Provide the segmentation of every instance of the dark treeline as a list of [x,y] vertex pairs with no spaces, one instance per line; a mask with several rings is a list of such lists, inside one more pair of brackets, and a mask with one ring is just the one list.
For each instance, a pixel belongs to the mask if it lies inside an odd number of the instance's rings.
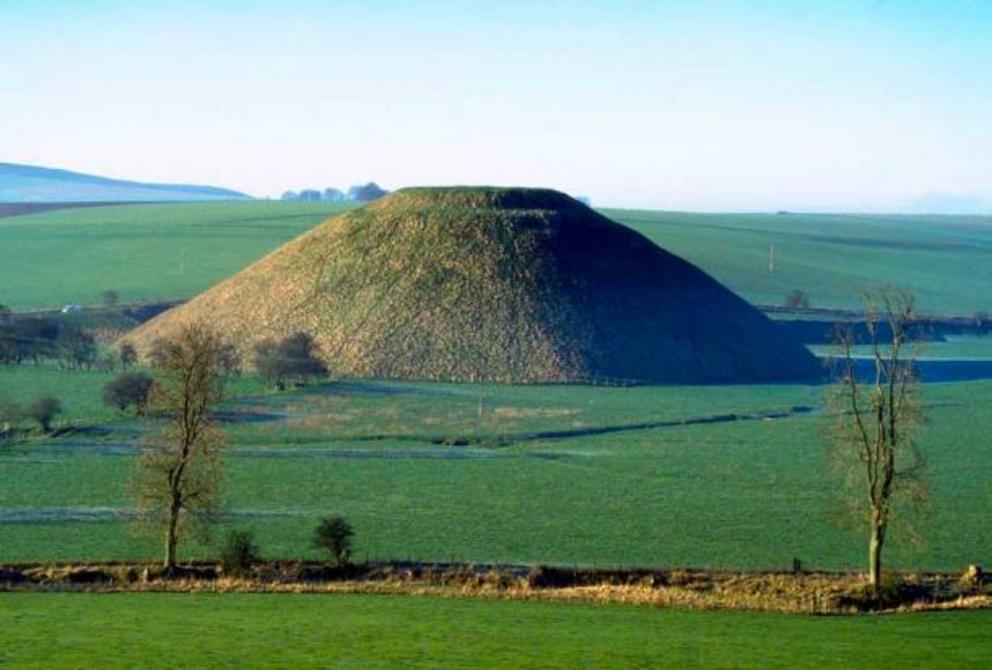
[[98,365],[99,349],[95,337],[80,326],[48,317],[9,317],[0,320],[0,364],[14,364],[55,362],[65,369],[91,369]]

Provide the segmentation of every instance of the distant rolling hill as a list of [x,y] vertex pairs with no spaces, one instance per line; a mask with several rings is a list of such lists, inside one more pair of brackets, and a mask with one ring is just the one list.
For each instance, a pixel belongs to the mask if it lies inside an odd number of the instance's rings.
[[70,202],[75,203],[108,202],[237,200],[251,199],[248,195],[232,190],[210,186],[143,183],[113,179],[58,169],[7,163],[0,163],[0,203],[47,203]]

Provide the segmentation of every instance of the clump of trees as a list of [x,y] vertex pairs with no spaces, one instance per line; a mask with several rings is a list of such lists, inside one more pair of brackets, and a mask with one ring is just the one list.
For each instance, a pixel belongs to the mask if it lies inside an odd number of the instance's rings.
[[374,182],[369,182],[362,185],[355,185],[348,188],[346,195],[346,200],[354,202],[370,202],[385,196],[388,192],[380,187]]
[[43,395],[24,409],[24,416],[36,422],[43,432],[48,433],[52,432],[52,425],[55,418],[64,411],[59,399],[50,395]]
[[58,360],[63,369],[74,370],[88,370],[92,369],[98,358],[99,349],[94,336],[81,328],[75,327],[67,327],[61,329],[56,339],[56,344]]
[[96,339],[82,327],[51,318],[37,317],[29,317],[19,318],[12,316],[0,319],[0,364],[22,364],[28,362],[36,364],[49,361],[58,363],[62,368],[71,370],[90,369],[96,364],[99,352]]
[[145,414],[154,385],[154,380],[149,375],[142,373],[124,373],[107,383],[104,387],[102,396],[104,404],[124,412],[132,407],[139,416]]
[[0,436],[6,436],[13,430],[16,425],[25,420],[33,421],[44,433],[51,433],[55,419],[65,411],[61,402],[56,396],[44,395],[24,406],[5,395],[0,394]]
[[327,202],[331,203],[352,202],[361,203],[373,201],[387,195],[389,191],[380,187],[374,182],[369,182],[365,184],[350,186],[345,193],[336,188],[326,188],[322,191],[315,189],[304,189],[298,192],[290,190],[283,193],[280,199],[287,201]]
[[336,565],[341,566],[347,565],[350,559],[354,530],[347,520],[340,516],[331,516],[321,520],[315,532],[313,543],[315,548],[323,549],[329,552]]
[[62,327],[56,319],[33,317],[21,318],[9,317],[0,322],[0,363],[9,364],[20,364],[26,362],[38,363],[55,358],[56,352],[56,342]]
[[256,345],[254,362],[257,372],[272,385],[281,390],[286,388],[289,381],[302,386],[315,379],[325,377],[329,370],[319,357],[319,349],[311,336],[305,333],[298,332],[280,340],[266,339]]
[[0,436],[6,436],[10,431],[14,424],[20,420],[22,414],[22,410],[16,402],[5,394],[0,393]]
[[141,520],[147,528],[163,534],[165,543],[163,566],[170,575],[175,570],[177,546],[188,535],[207,539],[219,505],[223,471],[221,451],[227,440],[210,415],[210,409],[222,400],[228,346],[220,336],[203,324],[189,324],[172,337],[160,341],[154,346],[152,360],[158,372],[151,404],[164,418],[163,426],[147,440],[152,450],[140,458],[133,481]]
[[905,531],[912,532],[912,520],[926,507],[928,491],[925,476],[926,459],[914,442],[915,430],[923,419],[920,390],[912,349],[911,329],[916,318],[912,295],[891,288],[865,293],[865,323],[871,356],[867,370],[859,374],[853,352],[855,338],[850,329],[839,329],[838,340],[841,348],[840,375],[829,397],[837,420],[832,434],[833,460],[845,483],[845,500],[853,517],[866,527],[868,535],[868,563],[869,583],[874,596],[878,597],[882,584],[882,558],[893,519],[899,518]]

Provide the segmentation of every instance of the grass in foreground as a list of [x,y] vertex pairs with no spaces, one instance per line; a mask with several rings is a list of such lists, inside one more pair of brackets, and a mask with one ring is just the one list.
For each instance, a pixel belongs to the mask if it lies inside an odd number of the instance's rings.
[[378,596],[123,594],[14,594],[0,594],[0,665],[7,667],[209,667],[250,665],[254,667],[721,667],[985,667],[992,648],[992,610],[875,617],[823,618],[745,613],[658,610],[640,607]]

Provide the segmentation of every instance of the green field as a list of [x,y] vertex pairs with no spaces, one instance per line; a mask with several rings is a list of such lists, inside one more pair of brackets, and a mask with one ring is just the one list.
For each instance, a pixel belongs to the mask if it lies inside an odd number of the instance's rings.
[[0,268],[0,303],[19,309],[61,306],[68,303],[97,304],[103,290],[115,289],[123,302],[185,299],[228,276],[331,215],[344,210],[347,206],[322,203],[250,201],[184,204],[128,205],[69,209],[0,218],[0,249],[5,250]]
[[[254,393],[233,403],[227,427],[234,445],[228,456],[227,525],[254,530],[266,557],[314,556],[308,541],[319,516],[340,511],[357,526],[357,557],[579,564],[695,565],[752,568],[787,567],[795,556],[811,567],[861,568],[864,539],[835,524],[835,481],[828,475],[821,433],[826,421],[815,410],[779,418],[753,419],[754,414],[820,407],[823,388],[800,386],[648,387],[489,386],[346,381],[277,395],[258,395],[258,383],[244,378],[239,391]],[[0,449],[0,467],[5,481],[0,500],[0,560],[67,560],[156,557],[160,543],[133,537],[114,513],[130,508],[125,485],[134,460],[129,445],[141,436],[141,426],[127,418],[108,425],[109,433],[77,433],[53,440],[37,440]],[[931,459],[934,511],[924,524],[925,546],[891,548],[893,567],[958,570],[970,562],[988,563],[992,548],[986,513],[992,506],[992,406],[987,403],[992,382],[927,385],[925,393],[931,419],[921,438]],[[68,407],[87,407],[87,393],[98,393],[102,375],[77,372],[64,400]],[[188,545],[183,556],[212,556],[216,549]],[[31,367],[15,372],[23,394],[30,385]],[[40,370],[34,383],[49,383]]]
[[0,666],[14,668],[115,667],[325,667],[348,668],[409,667],[695,667],[986,668],[992,645],[992,612],[982,611],[845,618],[821,618],[749,613],[656,610],[644,607],[508,601],[461,600],[389,596],[123,594],[12,594],[0,594]]
[[[231,438],[221,531],[251,529],[266,558],[316,557],[309,540],[320,516],[344,514],[357,529],[355,559],[408,559],[608,566],[632,565],[786,569],[799,557],[807,568],[863,569],[865,537],[839,525],[837,489],[823,446],[823,387],[792,385],[624,388],[334,381],[309,389],[272,393],[250,374],[233,382],[223,424]],[[734,612],[674,611],[628,606],[370,596],[0,593],[0,667],[322,666],[350,667],[443,666],[566,667],[653,666],[984,667],[992,644],[989,612],[821,618]],[[699,215],[617,211],[607,213],[698,264],[753,302],[780,303],[787,290],[804,289],[816,306],[856,307],[859,287],[889,281],[914,289],[929,312],[966,314],[988,308],[992,231],[988,218]],[[59,211],[0,219],[0,247],[13,250],[0,265],[0,301],[23,309],[98,302],[100,291],[113,287],[127,301],[188,298],[340,209],[321,204],[252,202],[187,205],[143,205]],[[62,435],[0,444],[0,562],[159,558],[160,539],[134,536],[126,519],[133,506],[127,487],[138,446],[151,424],[103,407],[99,393],[111,374],[26,365],[0,368],[0,392],[24,404],[47,393],[63,400]],[[927,416],[919,441],[929,457],[933,510],[921,523],[923,545],[901,544],[902,526],[893,526],[886,567],[903,570],[960,570],[970,563],[992,563],[992,440],[992,381],[925,385]],[[932,358],[991,358],[988,338],[963,338],[927,347]],[[180,559],[215,557],[218,547],[190,542],[180,546]],[[767,274],[768,245],[776,247],[776,273]]]
[[[788,290],[806,291],[813,307],[860,308],[860,291],[881,284],[897,285],[914,292],[924,312],[972,316],[976,311],[992,311],[992,298],[986,289],[992,279],[992,216],[885,216],[813,214],[692,214],[608,209],[603,213],[644,233],[661,246],[699,265],[752,303],[781,305]],[[769,247],[774,245],[775,273],[768,273]]]
[[[122,417],[118,411],[105,405],[102,400],[103,385],[117,376],[119,372],[82,371],[69,373],[53,364],[25,365],[0,365],[0,394],[22,406],[27,405],[43,395],[52,395],[60,400],[63,410],[54,424],[56,428],[76,425],[85,427],[107,422],[118,422]],[[255,377],[246,376],[233,379],[228,385],[228,391],[232,396],[264,391],[265,385]]]
[[[609,209],[603,213],[643,233],[663,247],[695,263],[753,303],[781,304],[786,292],[795,289],[806,291],[815,307],[859,307],[859,290],[882,282],[902,285],[916,292],[922,308],[933,313],[970,315],[980,310],[992,311],[992,298],[986,290],[992,280],[992,219],[988,217],[697,214]],[[53,307],[72,302],[97,303],[102,290],[115,288],[127,302],[189,298],[343,208],[337,205],[257,201],[253,202],[161,205],[135,205],[62,210],[0,219],[0,247],[6,251],[0,270],[0,302],[20,308]],[[769,246],[775,245],[775,273],[768,274]]]
[[[961,336],[948,336],[945,341],[924,343],[919,346],[916,352],[918,358],[927,359],[992,360],[992,336],[986,335],[963,335]],[[807,345],[817,356],[838,356],[840,352],[837,345]],[[857,345],[852,348],[852,355],[857,356],[872,356],[872,348],[868,345]]]

